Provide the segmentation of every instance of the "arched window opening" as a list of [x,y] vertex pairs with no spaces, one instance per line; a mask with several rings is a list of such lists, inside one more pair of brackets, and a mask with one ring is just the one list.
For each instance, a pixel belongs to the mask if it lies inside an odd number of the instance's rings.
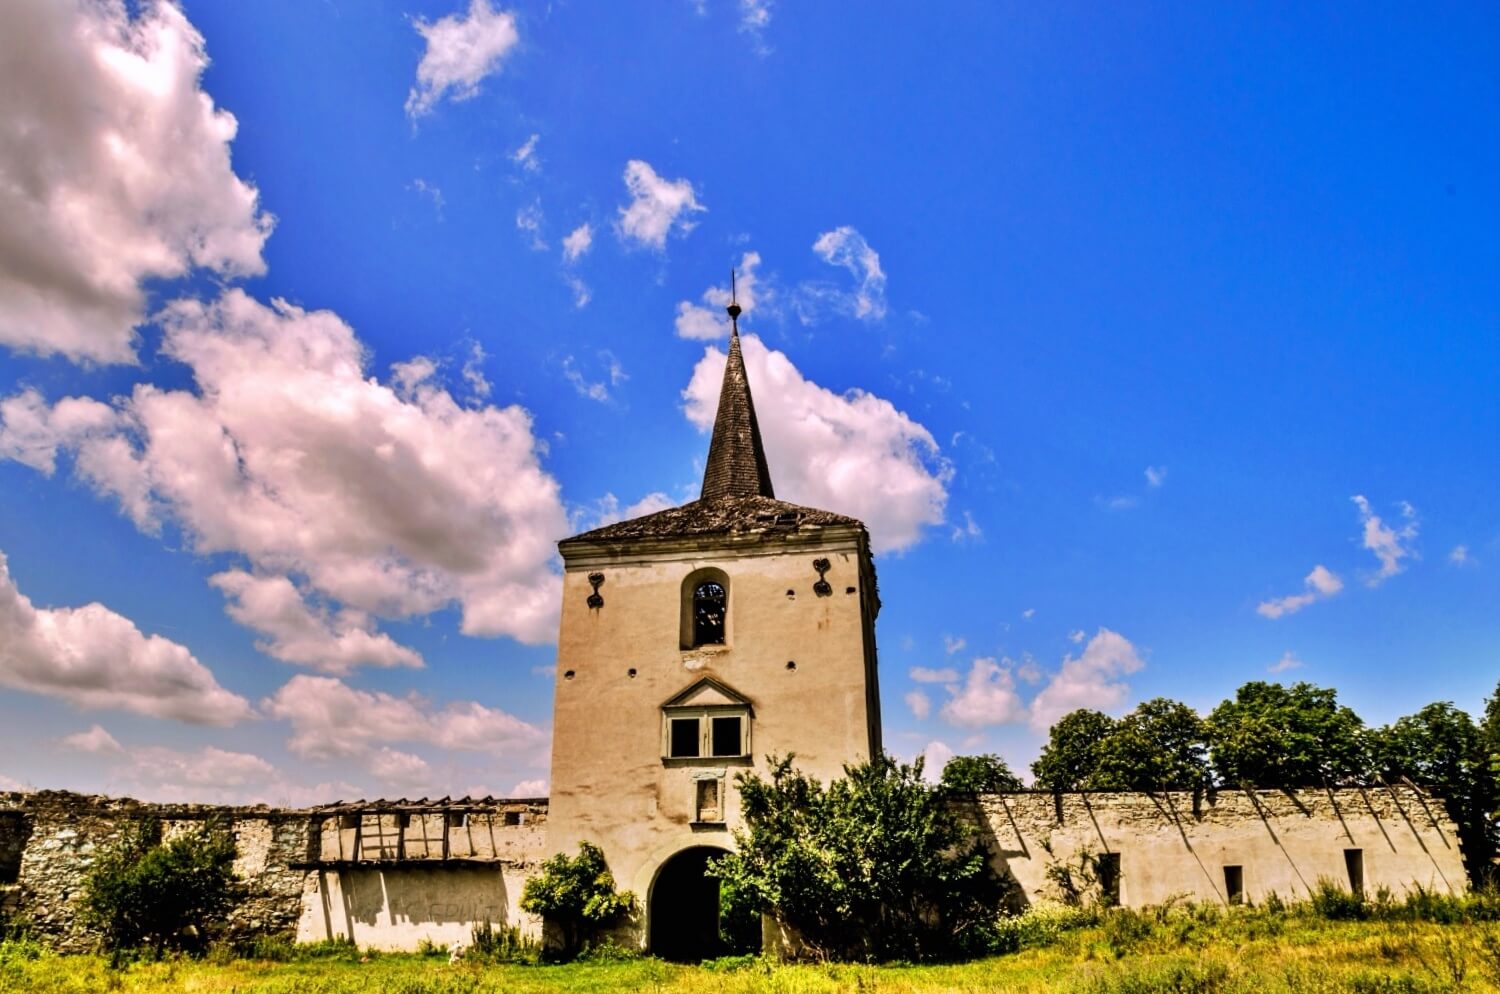
[[714,581],[708,581],[696,585],[693,597],[693,646],[722,645],[725,641],[726,592],[722,585]]

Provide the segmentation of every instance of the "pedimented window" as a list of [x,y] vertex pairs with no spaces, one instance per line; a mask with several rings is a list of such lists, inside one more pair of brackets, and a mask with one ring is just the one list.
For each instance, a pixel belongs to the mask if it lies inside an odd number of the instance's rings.
[[750,756],[753,710],[749,700],[713,678],[704,678],[681,692],[663,705],[663,755],[665,759],[716,761],[745,759]]

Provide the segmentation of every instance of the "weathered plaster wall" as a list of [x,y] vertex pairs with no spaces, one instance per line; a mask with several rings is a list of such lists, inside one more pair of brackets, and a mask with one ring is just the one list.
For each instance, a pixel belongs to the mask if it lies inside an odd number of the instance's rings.
[[1225,866],[1241,866],[1244,899],[1257,903],[1273,893],[1286,900],[1305,899],[1322,877],[1350,888],[1345,850],[1359,850],[1366,894],[1385,886],[1399,897],[1415,886],[1457,894],[1467,887],[1456,831],[1441,801],[1406,787],[1320,791],[1222,791],[1202,797],[1196,811],[1192,794],[1086,793],[1055,796],[1042,793],[996,795],[979,798],[979,831],[997,857],[996,866],[1014,875],[1028,902],[1053,891],[1045,873],[1052,862],[1076,862],[1079,852],[1119,854],[1120,901],[1128,906],[1159,904],[1179,897],[1200,902],[1227,901]]
[[[558,653],[548,851],[575,853],[581,840],[602,846],[620,888],[634,891],[648,913],[639,920],[639,942],[648,934],[652,883],[666,859],[693,846],[728,847],[740,817],[734,775],[749,768],[764,773],[766,755],[795,753],[800,769],[825,781],[842,774],[842,764],[867,758],[878,737],[879,710],[873,676],[874,576],[855,529],[763,541],[754,535],[737,543],[718,538],[697,549],[689,542],[668,546],[569,549],[565,577]],[[665,760],[661,705],[704,677],[712,677],[749,700],[753,709],[748,757],[733,759]],[[718,569],[728,580],[726,644],[685,650],[682,645],[684,581],[703,568]],[[722,823],[696,823],[696,781],[705,775],[722,779]],[[603,607],[589,607],[589,572],[603,573]],[[826,595],[815,593],[815,558],[829,559]]]
[[497,926],[517,926],[535,939],[541,936],[541,921],[520,911],[518,903],[525,880],[535,866],[461,864],[448,867],[348,867],[315,871],[309,875],[296,935],[299,943],[342,938],[366,947],[388,950],[413,950],[424,941],[442,945],[470,942],[474,925],[485,921]]

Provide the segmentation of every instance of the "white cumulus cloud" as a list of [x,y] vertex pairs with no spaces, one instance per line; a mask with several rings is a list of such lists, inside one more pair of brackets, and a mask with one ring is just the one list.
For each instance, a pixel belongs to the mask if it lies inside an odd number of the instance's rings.
[[388,693],[357,690],[332,677],[297,675],[261,705],[266,716],[290,722],[292,733],[287,745],[295,755],[310,759],[354,759],[379,765],[383,776],[414,773],[417,764],[376,750],[396,744],[415,744],[508,757],[528,762],[542,759],[549,742],[547,731],[505,712],[470,701],[452,701],[440,707],[415,694],[399,697]]
[[267,636],[255,644],[258,649],[277,659],[333,674],[344,674],[361,665],[380,667],[423,667],[423,659],[417,652],[376,631],[373,621],[366,612],[345,608],[336,612],[312,606],[287,576],[255,575],[243,570],[227,570],[209,579],[228,599],[227,611],[234,620]]
[[688,179],[667,180],[657,174],[649,164],[641,160],[630,160],[625,167],[623,178],[632,202],[620,208],[617,226],[620,237],[659,250],[664,248],[669,233],[674,229],[685,234],[695,226],[691,214],[707,210],[697,199],[693,186]]
[[1027,713],[1016,691],[1014,674],[1009,666],[1004,666],[989,656],[973,659],[970,669],[961,686],[956,684],[949,686],[950,698],[944,704],[941,711],[943,718],[954,725],[972,728],[1018,721]]
[[123,748],[113,736],[99,724],[94,724],[88,730],[62,737],[59,742],[63,747],[75,751],[102,755],[123,753]]
[[925,719],[929,716],[931,708],[931,701],[928,695],[922,691],[913,689],[904,695],[904,699],[916,719]]
[[458,603],[465,634],[545,642],[554,639],[558,588],[554,543],[569,529],[557,482],[541,466],[529,414],[521,407],[463,406],[434,380],[436,364],[421,357],[394,367],[389,385],[367,375],[365,351],[349,326],[329,311],[306,311],[280,301],[270,308],[233,289],[212,303],[177,301],[163,315],[164,351],[190,368],[197,390],[166,390],[144,383],[116,405],[122,423],[114,434],[87,434],[76,444],[75,472],[102,493],[115,495],[138,526],[152,532],[165,520],[175,521],[198,553],[230,552],[245,555],[257,572],[299,576],[309,590],[358,611],[386,617],[421,615]]
[[[926,527],[942,524],[952,469],[940,453],[931,433],[887,400],[857,389],[840,395],[804,378],[784,353],[767,349],[757,336],[742,336],[743,352],[753,392],[762,399],[756,410],[777,495],[782,499],[853,516],[867,523],[877,551],[897,551],[917,543]],[[711,428],[716,414],[726,355],[716,347],[710,347],[696,366],[685,392],[687,418],[704,432]]]
[[202,37],[176,5],[160,0],[143,0],[133,18],[126,3],[107,0],[12,0],[0,6],[0,219],[0,343],[24,351],[103,363],[133,362],[135,328],[143,319],[148,281],[177,278],[201,269],[227,279],[264,272],[261,250],[274,222],[259,209],[257,189],[234,174],[229,151],[238,123],[199,87],[207,60]]
[[1129,689],[1122,678],[1141,669],[1144,664],[1133,644],[1120,633],[1101,627],[1077,657],[1066,655],[1060,668],[1031,702],[1029,709],[1030,724],[1035,731],[1044,732],[1060,717],[1079,708],[1107,710],[1119,707],[1124,701]]
[[930,783],[936,783],[940,781],[943,769],[955,754],[954,750],[942,741],[934,740],[928,743],[921,754],[923,762],[923,775],[925,780]]
[[477,96],[484,78],[500,71],[504,58],[520,41],[515,16],[508,12],[495,10],[486,0],[472,0],[466,16],[450,14],[431,22],[418,17],[412,24],[425,40],[425,49],[417,69],[416,82],[409,92],[405,107],[407,114],[414,118],[427,114],[444,98],[460,102]]
[[1334,596],[1342,590],[1343,582],[1338,576],[1319,563],[1304,579],[1304,592],[1264,601],[1257,606],[1257,612],[1264,617],[1275,619],[1298,611],[1316,601]]
[[58,698],[85,710],[113,709],[198,724],[229,725],[252,716],[248,701],[220,686],[212,674],[186,647],[158,635],[145,635],[128,619],[96,602],[77,608],[38,608],[14,585],[5,555],[0,552],[0,686]]

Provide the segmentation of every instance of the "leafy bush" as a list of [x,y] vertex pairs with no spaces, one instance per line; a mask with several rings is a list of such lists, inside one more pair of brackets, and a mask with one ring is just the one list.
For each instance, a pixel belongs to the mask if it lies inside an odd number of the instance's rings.
[[1019,914],[1003,916],[993,926],[991,951],[997,953],[1010,953],[1029,948],[1042,948],[1058,942],[1066,932],[1096,924],[1097,916],[1083,909],[1049,901],[1032,904]]
[[116,843],[102,852],[87,875],[81,905],[82,922],[97,933],[102,947],[114,953],[143,950],[159,956],[164,950],[202,951],[226,919],[235,897],[234,842],[222,825],[206,822],[162,844],[160,821],[146,819],[128,823]]
[[1363,920],[1369,917],[1369,908],[1363,896],[1344,889],[1327,878],[1320,878],[1310,896],[1310,905],[1317,915],[1330,920]]
[[602,931],[626,918],[635,909],[635,897],[629,892],[618,892],[600,847],[581,841],[579,855],[575,857],[560,853],[544,862],[539,873],[526,881],[520,903],[521,909],[539,915],[562,932],[561,954],[566,957],[574,956]]
[[[1156,922],[1144,912],[1126,908],[1112,908],[1103,914],[1101,923],[1104,942],[1115,957],[1120,958],[1132,952],[1152,935]],[[1178,935],[1181,944],[1186,940],[1187,930],[1179,930]],[[1181,922],[1190,926],[1190,922]]]
[[519,927],[513,926],[496,928],[487,920],[474,926],[470,945],[464,954],[464,958],[489,963],[536,963],[540,957],[540,950],[537,943],[523,935]]
[[753,957],[759,955],[762,945],[762,915],[753,892],[738,887],[733,880],[720,880],[719,925],[719,939],[723,948],[728,951],[730,957],[747,955]]
[[791,759],[770,758],[771,781],[744,772],[736,778],[747,828],[736,832],[736,851],[710,861],[710,871],[794,931],[810,953],[824,959],[930,960],[982,951],[990,944],[990,931],[1009,886],[991,870],[987,851],[959,822],[944,793],[923,782],[920,761],[907,766],[884,756],[843,769],[846,775],[825,787],[793,768]]

